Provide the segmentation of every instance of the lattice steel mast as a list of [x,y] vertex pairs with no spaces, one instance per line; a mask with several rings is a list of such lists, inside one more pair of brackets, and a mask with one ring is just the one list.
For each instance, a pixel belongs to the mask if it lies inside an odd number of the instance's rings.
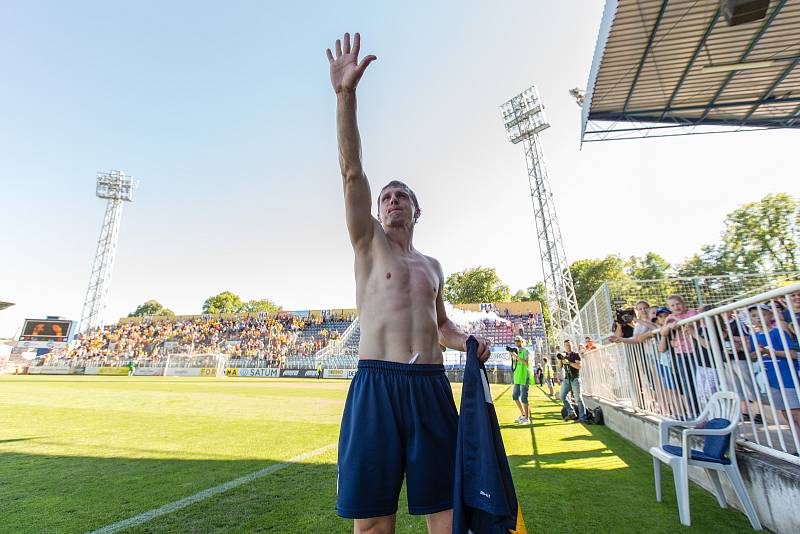
[[501,106],[503,121],[511,142],[515,144],[522,142],[524,146],[530,188],[550,317],[551,337],[560,341],[571,339],[577,344],[582,331],[576,295],[561,236],[552,195],[550,189],[541,146],[540,132],[549,127],[536,87],[532,86]]
[[81,315],[78,332],[84,333],[103,327],[103,319],[109,293],[122,213],[123,202],[132,202],[132,193],[135,186],[132,182],[131,178],[121,171],[112,170],[108,173],[97,173],[96,197],[108,200],[85,299]]

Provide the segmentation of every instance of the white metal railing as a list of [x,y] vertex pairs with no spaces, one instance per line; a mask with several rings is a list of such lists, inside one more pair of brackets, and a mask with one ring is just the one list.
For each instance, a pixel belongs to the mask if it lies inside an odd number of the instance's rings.
[[684,420],[696,417],[715,391],[733,391],[739,395],[743,417],[739,427],[739,442],[746,446],[800,465],[800,362],[798,355],[800,332],[800,282],[698,313],[690,309],[680,314],[680,320],[668,316],[659,318],[649,332],[637,338],[604,346],[584,354],[581,376],[584,394],[617,403],[643,413],[658,417]]
[[623,280],[603,283],[582,307],[580,313],[583,334],[598,340],[606,338],[612,333],[616,309],[633,307],[639,300],[647,301],[652,305],[665,302],[669,295],[681,294],[689,306],[719,305],[762,293],[787,283],[800,281],[800,271],[770,273],[726,275],[698,277],[674,277],[650,280]]

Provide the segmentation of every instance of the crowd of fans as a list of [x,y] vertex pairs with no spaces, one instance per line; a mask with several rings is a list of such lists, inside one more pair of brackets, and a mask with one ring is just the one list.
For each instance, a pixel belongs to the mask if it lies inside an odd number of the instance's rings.
[[345,327],[354,319],[333,317],[323,319],[319,317],[303,318],[288,314],[277,317],[263,316],[245,316],[235,319],[224,320],[213,316],[203,316],[187,320],[144,320],[113,325],[81,338],[65,357],[69,359],[98,361],[108,365],[120,365],[132,360],[140,363],[164,358],[168,353],[201,354],[206,353],[220,353],[232,358],[248,358],[268,361],[270,366],[284,366],[288,355],[312,355],[340,336]]
[[[771,405],[787,420],[791,417],[800,428],[800,398],[790,367],[794,366],[800,377],[800,366],[796,365],[800,347],[796,325],[800,323],[800,293],[793,293],[784,298],[775,299],[771,304],[755,304],[738,312],[730,311],[714,324],[713,333],[707,331],[705,322],[700,321],[684,327],[678,326],[680,321],[708,310],[710,305],[691,310],[680,295],[671,295],[664,306],[654,307],[644,300],[638,302],[633,310],[619,310],[614,333],[609,339],[613,342],[637,344],[655,337],[658,354],[658,373],[636,378],[643,385],[658,381],[667,395],[666,401],[678,406],[684,406],[687,413],[696,413],[719,388],[717,367],[710,346],[712,335],[718,339],[725,352],[723,363],[741,400],[744,419],[762,424],[764,416],[760,412],[760,406]],[[642,395],[648,394],[643,388]],[[783,381],[783,393],[780,385]]]

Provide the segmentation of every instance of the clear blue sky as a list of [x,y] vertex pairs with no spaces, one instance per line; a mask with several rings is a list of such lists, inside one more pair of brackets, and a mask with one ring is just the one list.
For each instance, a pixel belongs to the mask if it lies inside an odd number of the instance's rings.
[[107,318],[114,321],[152,297],[179,313],[198,313],[205,297],[229,289],[246,298],[271,298],[289,310],[354,306],[352,255],[346,235],[335,141],[333,96],[324,51],[345,31],[361,31],[364,52],[378,55],[362,81],[359,106],[366,170],[375,191],[389,179],[403,178],[416,190],[424,211],[415,237],[417,248],[440,259],[446,274],[479,265],[495,266],[514,291],[542,279],[522,150],[506,141],[498,105],[534,82],[539,86],[552,126],[545,134],[544,148],[569,260],[618,253],[627,256],[653,250],[676,262],[718,239],[724,215],[741,204],[780,191],[797,193],[795,156],[800,133],[779,131],[592,144],[579,151],[579,110],[566,91],[586,83],[602,9],[601,1],[553,2],[525,1],[311,3],[307,2],[3,2],[0,11],[0,178],[3,214],[0,235],[0,299],[18,303],[0,314],[0,337],[13,335],[24,318],[58,314],[78,320],[105,205],[94,196],[95,172],[121,168],[142,182],[133,204],[125,205]]

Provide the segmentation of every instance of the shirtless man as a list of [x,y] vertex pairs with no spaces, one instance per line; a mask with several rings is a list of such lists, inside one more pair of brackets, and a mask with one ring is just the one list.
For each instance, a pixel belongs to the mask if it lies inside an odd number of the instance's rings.
[[[327,49],[331,80],[337,99],[337,130],[340,166],[343,179],[347,227],[355,255],[356,298],[361,326],[358,371],[350,386],[340,431],[337,485],[337,514],[354,520],[354,533],[393,533],[399,493],[405,474],[410,514],[425,515],[429,533],[451,533],[457,414],[450,385],[445,375],[440,344],[464,352],[467,336],[447,317],[442,296],[444,278],[440,262],[417,251],[411,244],[415,226],[421,212],[415,193],[404,183],[394,180],[382,189],[377,201],[379,219],[373,218],[370,186],[362,166],[360,138],[356,118],[356,86],[375,55],[366,56],[359,62],[360,36],[356,33],[351,47],[350,35],[336,41],[335,54]],[[491,351],[485,339],[478,339],[480,360],[485,361]]]

